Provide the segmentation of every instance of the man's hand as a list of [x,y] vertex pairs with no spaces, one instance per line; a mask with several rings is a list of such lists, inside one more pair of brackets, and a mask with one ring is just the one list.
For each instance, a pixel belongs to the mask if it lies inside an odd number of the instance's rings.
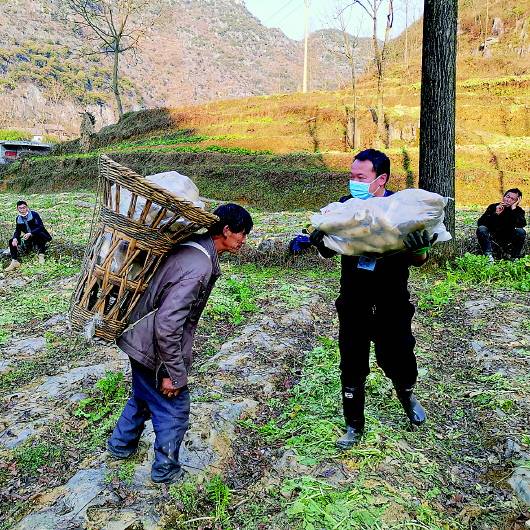
[[521,202],[522,198],[523,197],[519,197],[511,206],[511,209],[514,210],[518,207]]
[[501,203],[496,206],[495,214],[499,215],[504,211],[505,205],[502,203]]
[[13,238],[12,242],[12,246],[14,247],[18,247],[18,240],[15,238]]
[[25,233],[22,237],[24,240],[28,240],[31,236],[31,233],[27,232],[29,233]]
[[427,253],[438,237],[438,234],[433,234],[432,238],[429,238],[428,232],[425,229],[422,234],[420,230],[409,233],[405,238],[403,242],[407,250],[413,254],[418,256],[427,254]]
[[162,383],[161,381],[160,389],[161,393],[170,398],[173,397],[177,397],[180,392],[180,388],[175,388],[170,378],[162,378]]

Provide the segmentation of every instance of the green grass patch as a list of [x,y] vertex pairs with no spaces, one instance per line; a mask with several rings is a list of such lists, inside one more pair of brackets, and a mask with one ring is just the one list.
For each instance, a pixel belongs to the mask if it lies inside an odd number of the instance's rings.
[[206,313],[216,319],[228,319],[229,322],[236,325],[242,324],[250,315],[258,311],[258,307],[255,302],[256,294],[255,288],[248,279],[241,279],[234,276],[225,279],[221,278],[212,296]]
[[75,415],[86,420],[86,427],[90,433],[89,438],[89,445],[93,447],[101,446],[105,441],[107,436],[116,423],[128,398],[129,391],[124,379],[123,373],[119,372],[107,372],[105,376],[97,382],[95,386],[90,392],[90,396],[80,401],[76,408]]
[[298,526],[295,527],[310,530],[325,529],[354,529],[373,530],[383,528],[380,519],[385,510],[384,506],[376,506],[374,502],[373,493],[366,488],[356,487],[345,489],[338,489],[323,481],[310,477],[303,477],[298,479],[286,480],[281,490],[284,495],[296,494],[296,499],[288,505],[286,512],[291,522]]
[[419,305],[420,309],[439,309],[453,301],[458,294],[467,288],[481,286],[510,289],[525,292],[530,292],[530,255],[515,261],[497,261],[490,264],[485,256],[466,253],[463,257],[457,258],[454,262],[447,264],[445,278],[432,283],[432,279],[427,280],[433,287],[427,287],[420,292]]
[[23,475],[36,476],[46,468],[51,466],[60,459],[61,455],[60,448],[45,442],[38,442],[30,440],[14,449],[14,458],[19,472]]
[[117,482],[122,483],[128,486],[132,484],[136,467],[136,463],[132,460],[129,460],[124,462],[120,462],[116,469],[112,469],[107,472],[105,476],[105,483],[109,484],[110,483]]
[[27,132],[18,130],[4,129],[0,129],[0,140],[16,141],[23,140],[29,140],[32,135]]
[[2,331],[0,340],[4,342],[16,331],[21,331],[29,325],[33,325],[54,315],[66,312],[69,306],[72,286],[68,285],[63,288],[57,287],[57,280],[71,276],[79,271],[79,262],[67,257],[56,260],[48,258],[44,265],[39,265],[33,261],[24,262],[21,269],[22,274],[28,275],[31,279],[28,283],[18,288],[14,288],[0,295],[0,327]]
[[166,508],[166,514],[164,521],[163,528],[174,530],[186,529],[215,528],[220,530],[231,529],[229,508],[231,501],[231,492],[221,475],[215,474],[204,483],[200,484],[192,480],[170,486],[169,491],[172,502]]
[[293,389],[287,402],[271,402],[274,408],[281,412],[279,416],[260,426],[254,425],[250,420],[242,423],[255,429],[270,443],[281,441],[288,447],[295,449],[303,462],[310,464],[327,457],[336,455],[337,451],[334,445],[335,440],[340,431],[341,418],[339,413],[340,395],[340,380],[338,368],[338,347],[331,339],[321,338],[321,345],[313,349],[306,357],[300,381]]
[[88,346],[86,342],[82,337],[75,335],[63,334],[59,335],[49,331],[45,333],[46,345],[44,351],[30,360],[19,361],[13,365],[13,368],[0,374],[0,395],[6,392],[10,392],[13,388],[29,383],[41,375],[53,375],[66,363],[74,361],[85,357],[88,352]]
[[124,141],[114,144],[109,145],[105,150],[120,149],[125,149],[133,147],[144,147],[192,143],[198,143],[209,139],[209,137],[200,135],[194,135],[191,130],[181,130],[183,131],[178,131],[173,134],[162,136],[155,136],[144,139],[132,141]]

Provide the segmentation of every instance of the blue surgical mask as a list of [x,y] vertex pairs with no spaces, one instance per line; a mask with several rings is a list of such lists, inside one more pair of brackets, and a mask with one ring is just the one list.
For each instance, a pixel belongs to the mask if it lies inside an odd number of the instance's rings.
[[351,194],[353,198],[356,198],[364,200],[369,198],[374,197],[374,194],[369,191],[370,185],[379,177],[375,177],[377,178],[370,182],[361,182],[350,180],[349,183],[349,189]]

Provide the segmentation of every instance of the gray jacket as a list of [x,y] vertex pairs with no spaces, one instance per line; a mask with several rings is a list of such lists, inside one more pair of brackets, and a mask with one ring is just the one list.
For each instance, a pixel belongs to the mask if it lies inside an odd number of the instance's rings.
[[[156,371],[157,377],[162,364],[175,387],[180,388],[186,386],[188,373],[192,362],[192,349],[193,339],[198,322],[215,282],[220,275],[218,256],[210,235],[196,236],[185,243],[177,246],[158,269],[130,317],[128,327],[117,340],[117,344],[126,354],[148,368]],[[191,245],[199,244],[206,252]]]

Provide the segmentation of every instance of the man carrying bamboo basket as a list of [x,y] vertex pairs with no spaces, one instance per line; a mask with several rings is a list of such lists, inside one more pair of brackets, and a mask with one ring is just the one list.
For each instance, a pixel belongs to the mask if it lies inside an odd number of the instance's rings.
[[193,339],[198,321],[220,272],[218,256],[225,252],[237,253],[253,226],[252,218],[245,209],[235,204],[227,204],[219,207],[214,213],[220,220],[210,227],[206,235],[195,236],[177,246],[157,271],[130,318],[128,327],[118,339],[116,344],[130,357],[132,372],[132,396],[127,403],[108,442],[108,450],[115,458],[127,458],[135,453],[146,421],[151,418],[156,437],[154,449],[155,457],[151,474],[152,481],[160,483],[171,483],[179,480],[183,473],[178,458],[180,446],[189,424],[190,398],[187,386],[188,374],[191,365]]

